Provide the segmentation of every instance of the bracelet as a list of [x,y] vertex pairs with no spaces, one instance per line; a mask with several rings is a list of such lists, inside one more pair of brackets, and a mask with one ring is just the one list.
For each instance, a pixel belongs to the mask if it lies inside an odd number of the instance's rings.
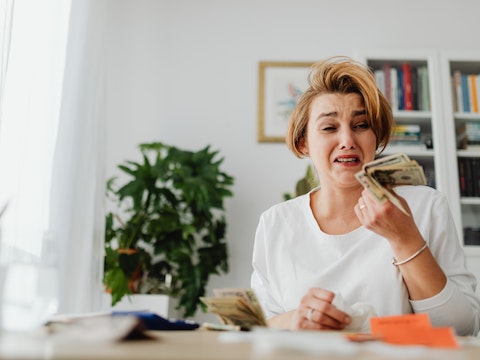
[[404,260],[400,261],[397,261],[395,257],[392,258],[392,264],[396,266],[398,266],[406,263],[413,259],[417,256],[424,250],[428,247],[427,243],[425,241],[425,244],[419,250],[409,257]]

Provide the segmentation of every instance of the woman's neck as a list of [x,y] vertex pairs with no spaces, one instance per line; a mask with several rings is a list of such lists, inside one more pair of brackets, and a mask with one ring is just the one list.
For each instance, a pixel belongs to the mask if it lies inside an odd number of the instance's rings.
[[316,191],[310,194],[310,207],[315,218],[322,231],[329,234],[343,234],[352,231],[361,225],[354,211],[354,207],[357,203],[363,189],[362,187],[351,189],[327,188],[321,187]]

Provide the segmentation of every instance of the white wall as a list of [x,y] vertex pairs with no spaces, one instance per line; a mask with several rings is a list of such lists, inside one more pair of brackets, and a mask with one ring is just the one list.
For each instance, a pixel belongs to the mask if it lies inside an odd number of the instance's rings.
[[[261,211],[282,200],[283,192],[292,191],[295,183],[304,173],[307,162],[295,158],[283,144],[257,143],[257,67],[260,60],[291,61],[314,61],[332,55],[351,55],[369,49],[391,49],[480,50],[478,17],[480,4],[477,0],[460,0],[445,2],[434,0],[346,0],[342,1],[306,0],[108,0],[107,36],[108,70],[107,82],[107,177],[116,174],[115,165],[125,159],[135,158],[137,144],[156,140],[195,150],[209,144],[225,156],[224,169],[235,177],[234,197],[227,200],[228,222],[228,236],[231,269],[228,275],[211,279],[210,288],[225,286],[248,287],[251,270],[251,256],[256,225]],[[201,320],[205,316],[200,314],[196,317]]]

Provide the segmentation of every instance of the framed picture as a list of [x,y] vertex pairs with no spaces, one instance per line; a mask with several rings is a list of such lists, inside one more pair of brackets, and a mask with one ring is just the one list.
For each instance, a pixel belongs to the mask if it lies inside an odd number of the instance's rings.
[[308,87],[307,77],[311,66],[314,62],[259,62],[259,69],[258,120],[258,142],[284,142],[289,118],[297,102],[300,97]]

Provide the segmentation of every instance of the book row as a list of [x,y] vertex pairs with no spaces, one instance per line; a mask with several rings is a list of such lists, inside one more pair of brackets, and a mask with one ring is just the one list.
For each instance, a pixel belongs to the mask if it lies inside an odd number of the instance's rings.
[[409,62],[403,62],[400,66],[392,65],[388,63],[383,64],[381,68],[375,69],[374,73],[377,85],[390,103],[393,110],[413,110],[430,111],[429,77],[427,65],[414,66]]
[[398,152],[407,151],[405,152],[421,150],[422,151],[429,149],[433,149],[433,142],[431,134],[427,132],[423,133],[420,124],[396,124],[393,129],[389,144],[390,148],[394,147],[397,150],[391,149]]
[[478,227],[465,227],[464,230],[464,245],[480,245],[480,228]]
[[480,145],[480,122],[473,121],[469,121],[464,123],[457,127],[456,133],[457,137],[457,149],[465,149],[478,148]]
[[394,141],[413,142],[415,143],[421,141],[421,130],[420,125],[416,124],[398,124],[394,126],[391,140]]
[[460,186],[460,195],[463,197],[480,197],[480,158],[475,158],[471,157],[465,158],[459,157],[458,160],[459,182]]
[[467,112],[478,113],[480,106],[480,74],[463,73],[459,70],[455,70],[451,79],[452,85],[452,92],[454,103],[454,108],[456,112]]

